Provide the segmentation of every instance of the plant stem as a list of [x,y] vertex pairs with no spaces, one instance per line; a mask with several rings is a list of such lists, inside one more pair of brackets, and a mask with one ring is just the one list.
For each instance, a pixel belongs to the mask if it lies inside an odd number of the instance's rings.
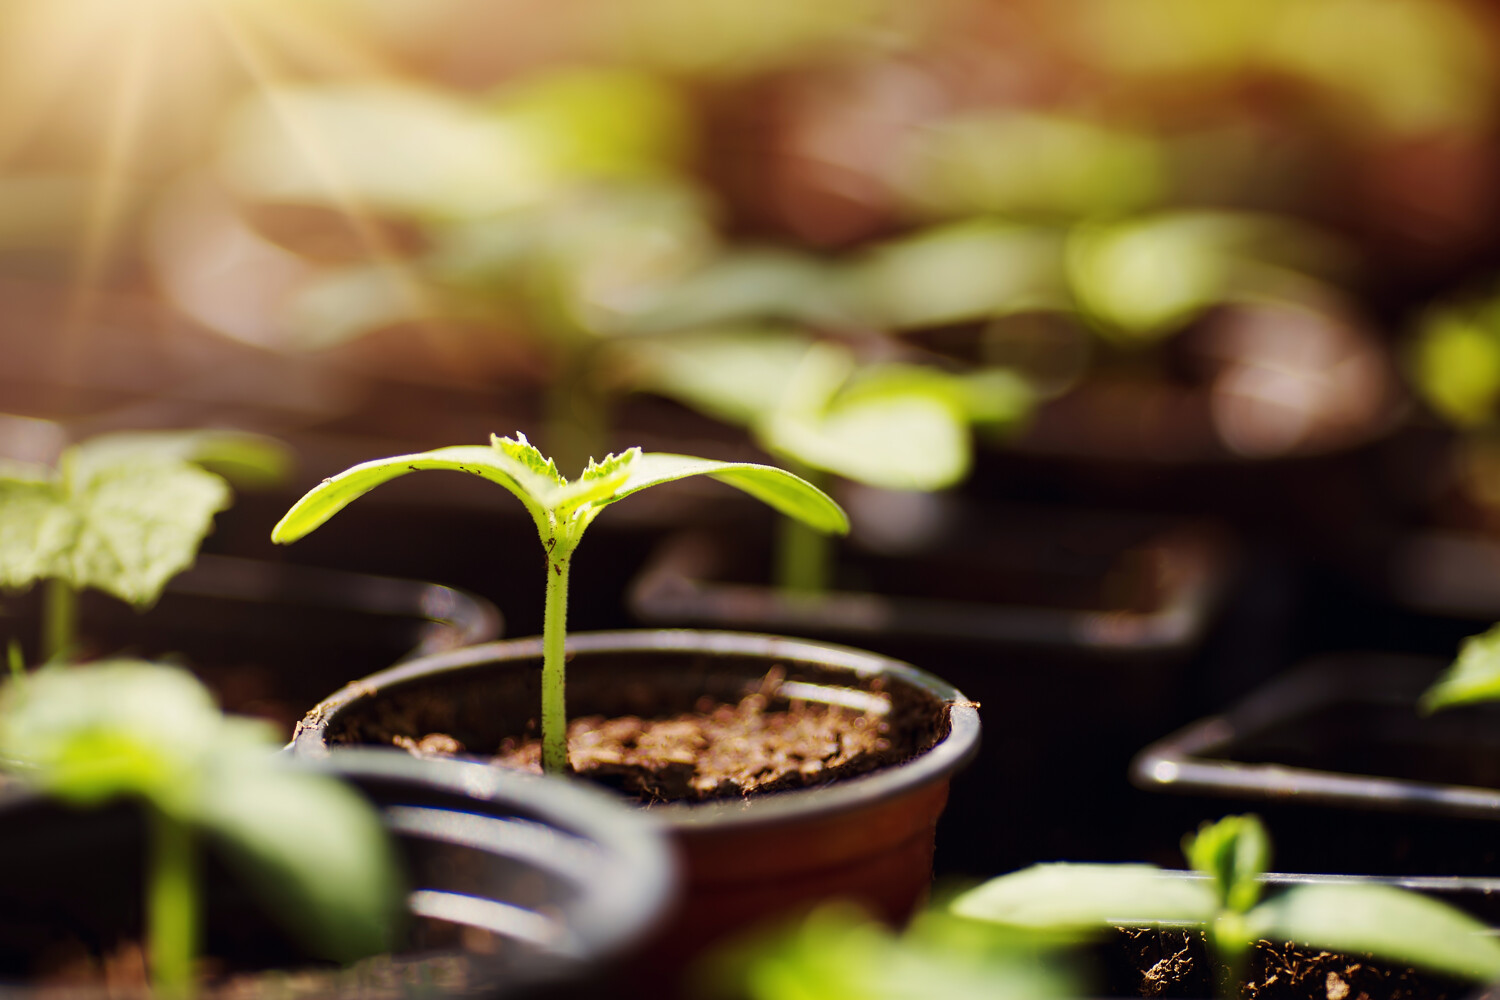
[[[831,580],[834,545],[832,537],[812,528],[795,518],[778,514],[776,528],[774,580],[777,587],[783,594],[805,596],[826,593]],[[814,485],[823,488],[827,477],[818,471],[799,465],[790,465],[791,470]]]
[[548,557],[547,585],[544,609],[542,695],[541,718],[543,771],[550,774],[566,773],[568,766],[566,730],[565,685],[565,649],[568,582],[572,552],[555,552]]
[[147,921],[148,945],[153,995],[160,1000],[184,1000],[193,994],[192,966],[196,952],[198,929],[197,843],[194,831],[189,824],[155,806],[149,806],[149,845]]
[[68,581],[54,577],[46,580],[43,593],[43,615],[42,660],[48,662],[63,658],[71,652],[76,642],[77,626],[77,591]]

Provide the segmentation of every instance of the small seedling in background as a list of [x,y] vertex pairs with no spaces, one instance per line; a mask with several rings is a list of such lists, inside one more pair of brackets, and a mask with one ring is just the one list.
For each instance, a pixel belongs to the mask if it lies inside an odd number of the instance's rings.
[[[992,369],[959,374],[924,365],[894,362],[858,363],[851,349],[784,330],[739,330],[679,336],[636,348],[639,385],[670,396],[717,418],[747,427],[759,446],[815,483],[832,475],[881,489],[930,492],[955,485],[967,475],[971,461],[970,426],[1017,424],[1030,409],[1031,394],[1024,381],[1008,370]],[[777,585],[788,593],[815,594],[828,589],[833,552],[827,539],[786,518],[779,534],[774,575]]]
[[1236,997],[1241,973],[1254,943],[1264,938],[1334,951],[1371,956],[1484,983],[1500,979],[1500,945],[1481,922],[1432,898],[1391,886],[1369,883],[1303,884],[1263,901],[1261,878],[1270,859],[1270,845],[1262,825],[1255,816],[1231,816],[1203,827],[1184,841],[1184,854],[1201,879],[1176,877],[1148,864],[1042,864],[996,878],[955,898],[951,910],[960,916],[1054,936],[1083,937],[1113,927],[1195,927],[1203,930],[1217,959],[1220,995]]
[[75,806],[90,807],[124,796],[142,801],[147,815],[146,943],[154,995],[175,1000],[193,993],[192,968],[200,937],[200,858],[205,840],[242,876],[248,888],[312,953],[342,962],[390,950],[402,909],[403,893],[394,851],[377,813],[361,796],[331,777],[295,770],[275,754],[279,740],[265,723],[222,715],[206,690],[187,671],[141,661],[113,660],[82,666],[49,665],[0,690],[0,762],[43,792]]
[[216,513],[232,503],[230,481],[253,485],[282,479],[289,465],[287,450],[277,442],[257,435],[226,431],[168,431],[106,434],[64,449],[56,467],[0,463],[0,587],[19,590],[44,580],[42,660],[66,656],[76,645],[78,591],[87,587],[100,589],[143,610],[155,604],[168,580],[192,563]]
[[517,439],[492,436],[490,446],[457,446],[365,462],[322,482],[297,502],[273,529],[272,540],[283,544],[293,542],[320,526],[351,501],[390,479],[420,470],[450,470],[476,475],[505,487],[521,501],[537,526],[546,557],[541,725],[544,770],[557,774],[567,769],[564,654],[568,584],[572,556],[585,530],[606,506],[651,486],[704,474],[740,489],[785,514],[824,532],[847,532],[848,520],[841,508],[818,489],[789,472],[769,466],[640,451],[637,447],[588,466],[572,483],[559,474],[555,465],[518,433]]

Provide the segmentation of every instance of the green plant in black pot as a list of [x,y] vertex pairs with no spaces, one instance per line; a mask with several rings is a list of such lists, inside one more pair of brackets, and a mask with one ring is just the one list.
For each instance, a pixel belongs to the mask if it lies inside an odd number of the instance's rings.
[[1299,884],[1264,899],[1262,878],[1270,857],[1270,842],[1258,818],[1249,816],[1229,816],[1184,839],[1184,852],[1198,879],[1143,864],[1041,864],[991,880],[956,897],[950,909],[960,916],[1058,937],[1086,937],[1114,927],[1183,928],[1203,930],[1216,961],[1219,993],[1235,997],[1252,948],[1261,940],[1288,942],[1339,952],[1370,955],[1434,972],[1487,983],[1500,978],[1500,945],[1481,922],[1434,899],[1387,884],[1357,881]]
[[543,767],[548,773],[567,770],[564,651],[569,573],[573,554],[585,530],[605,507],[651,486],[702,474],[718,479],[823,532],[847,532],[848,520],[840,507],[818,489],[789,472],[768,466],[631,450],[591,464],[572,483],[559,474],[555,465],[519,434],[515,439],[492,436],[490,446],[457,446],[365,462],[324,481],[299,500],[272,530],[273,541],[288,544],[311,532],[352,501],[385,481],[419,470],[447,470],[476,475],[506,488],[520,500],[536,524],[546,558],[541,726]]
[[130,432],[101,435],[63,450],[55,468],[11,462],[0,463],[0,587],[19,590],[45,580],[41,660],[67,656],[76,646],[78,590],[88,587],[100,589],[145,611],[157,601],[167,581],[192,563],[217,511],[227,508],[232,498],[231,482],[254,484],[280,480],[289,465],[287,449],[271,439],[241,432],[209,430]]
[[82,666],[49,665],[7,684],[0,694],[0,763],[22,782],[75,807],[94,807],[125,797],[141,803],[147,819],[145,894],[146,949],[153,991],[161,998],[182,998],[194,993],[194,963],[201,934],[201,868],[206,844],[241,876],[247,889],[315,954],[343,962],[390,950],[405,898],[394,852],[377,813],[362,797],[333,778],[292,768],[275,753],[278,741],[265,723],[221,715],[208,692],[190,674],[177,668],[139,661],[113,660]]

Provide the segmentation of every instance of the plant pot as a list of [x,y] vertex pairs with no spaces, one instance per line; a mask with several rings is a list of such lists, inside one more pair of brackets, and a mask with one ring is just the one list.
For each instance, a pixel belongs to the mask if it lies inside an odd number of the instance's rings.
[[[852,642],[940,673],[985,708],[990,725],[977,767],[958,779],[961,788],[938,846],[938,871],[975,875],[1061,857],[1095,858],[1133,846],[1101,841],[1096,831],[1117,828],[1136,794],[1123,777],[1130,758],[1146,740],[1190,716],[1183,670],[1212,626],[1233,574],[1232,546],[1212,525],[1142,515],[1020,507],[977,508],[939,497],[917,499],[942,504],[939,533],[928,547],[909,554],[879,554],[855,536],[838,554],[834,591],[811,599],[788,596],[760,582],[770,579],[769,523],[765,532],[683,532],[658,551],[632,586],[631,607],[646,621],[761,629]],[[1013,822],[1018,808],[1031,817],[1022,827]],[[1066,706],[1065,717],[1042,706]]]
[[[400,953],[367,961],[348,973],[315,962],[266,916],[209,851],[206,857],[205,952],[231,971],[320,967],[334,976],[297,992],[296,980],[277,979],[275,996],[407,996],[413,984],[425,984],[424,996],[583,996],[605,966],[633,946],[666,910],[675,883],[669,846],[651,824],[590,789],[455,761],[419,761],[397,752],[362,750],[319,762],[287,758],[286,765],[335,772],[379,807],[407,866],[411,918]],[[13,983],[45,948],[67,938],[107,953],[114,945],[140,939],[144,817],[136,804],[125,799],[96,811],[79,812],[28,792],[10,793],[0,804],[0,982]]]
[[[501,630],[501,615],[489,602],[461,590],[423,582],[203,554],[194,566],[170,581],[160,602],[144,614],[103,593],[86,591],[80,595],[80,625],[87,655],[125,654],[140,657],[183,659],[208,683],[227,710],[270,718],[290,730],[307,704],[351,678],[403,659],[493,639]],[[39,594],[35,591],[0,602],[0,642],[19,640],[30,650],[39,618]]]
[[1147,790],[1192,795],[1200,815],[1222,807],[1203,798],[1228,799],[1262,813],[1277,833],[1278,865],[1337,872],[1484,874],[1500,868],[1500,705],[1467,706],[1424,717],[1416,709],[1417,700],[1446,664],[1442,660],[1381,654],[1347,654],[1314,660],[1270,682],[1223,714],[1202,719],[1145,748],[1131,765],[1132,780]]
[[[979,724],[976,710],[955,688],[906,664],[853,649],[762,635],[666,630],[572,635],[569,639],[569,711],[574,715],[668,714],[691,709],[705,695],[732,702],[759,686],[770,667],[780,666],[809,700],[834,700],[852,689],[888,691],[893,718],[920,707],[930,720],[915,757],[900,764],[824,786],[716,802],[654,805],[646,811],[670,832],[685,866],[683,903],[654,943],[646,966],[660,981],[670,981],[690,958],[712,942],[755,923],[778,918],[832,897],[852,897],[890,920],[902,920],[924,898],[931,878],[934,835],[952,774],[977,750]],[[455,735],[465,747],[498,747],[502,738],[525,732],[540,705],[540,638],[493,643],[425,658],[352,683],[316,707],[299,726],[292,748],[302,754],[324,754],[332,746],[361,742],[392,711],[405,714],[417,737],[437,730]]]
[[[1282,943],[1261,940],[1247,958],[1247,975],[1240,985],[1245,994],[1289,1000],[1323,1000],[1340,995],[1378,1000],[1421,997],[1431,1000],[1466,997],[1475,992],[1475,984],[1356,955],[1341,956],[1315,948],[1300,948],[1294,961],[1286,962]],[[1202,932],[1159,928],[1115,932],[1094,951],[1102,981],[1102,996],[1201,997],[1218,996]],[[1418,892],[1465,911],[1492,927],[1500,925],[1500,880],[1475,878],[1345,876],[1322,874],[1267,874],[1261,880],[1268,894],[1301,885],[1376,883]],[[1196,881],[1206,877],[1197,872],[1169,871],[1163,874]],[[1247,992],[1250,981],[1258,983],[1254,993]]]

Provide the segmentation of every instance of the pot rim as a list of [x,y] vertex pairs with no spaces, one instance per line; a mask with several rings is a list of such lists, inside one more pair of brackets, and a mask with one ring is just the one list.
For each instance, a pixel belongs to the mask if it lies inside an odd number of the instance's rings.
[[[673,830],[705,827],[746,829],[797,822],[864,807],[948,778],[977,754],[980,730],[977,706],[949,683],[915,666],[882,655],[837,644],[768,634],[688,629],[645,629],[574,633],[566,640],[568,657],[595,652],[638,651],[726,654],[793,660],[851,670],[862,677],[887,675],[933,696],[949,705],[950,731],[932,747],[907,761],[818,788],[796,789],[742,799],[653,805],[642,811]],[[342,710],[386,688],[489,663],[541,660],[542,638],[532,637],[491,642],[408,661],[348,684],[312,709],[298,725],[289,747],[295,754],[316,756],[331,753],[324,736],[328,725]]]

